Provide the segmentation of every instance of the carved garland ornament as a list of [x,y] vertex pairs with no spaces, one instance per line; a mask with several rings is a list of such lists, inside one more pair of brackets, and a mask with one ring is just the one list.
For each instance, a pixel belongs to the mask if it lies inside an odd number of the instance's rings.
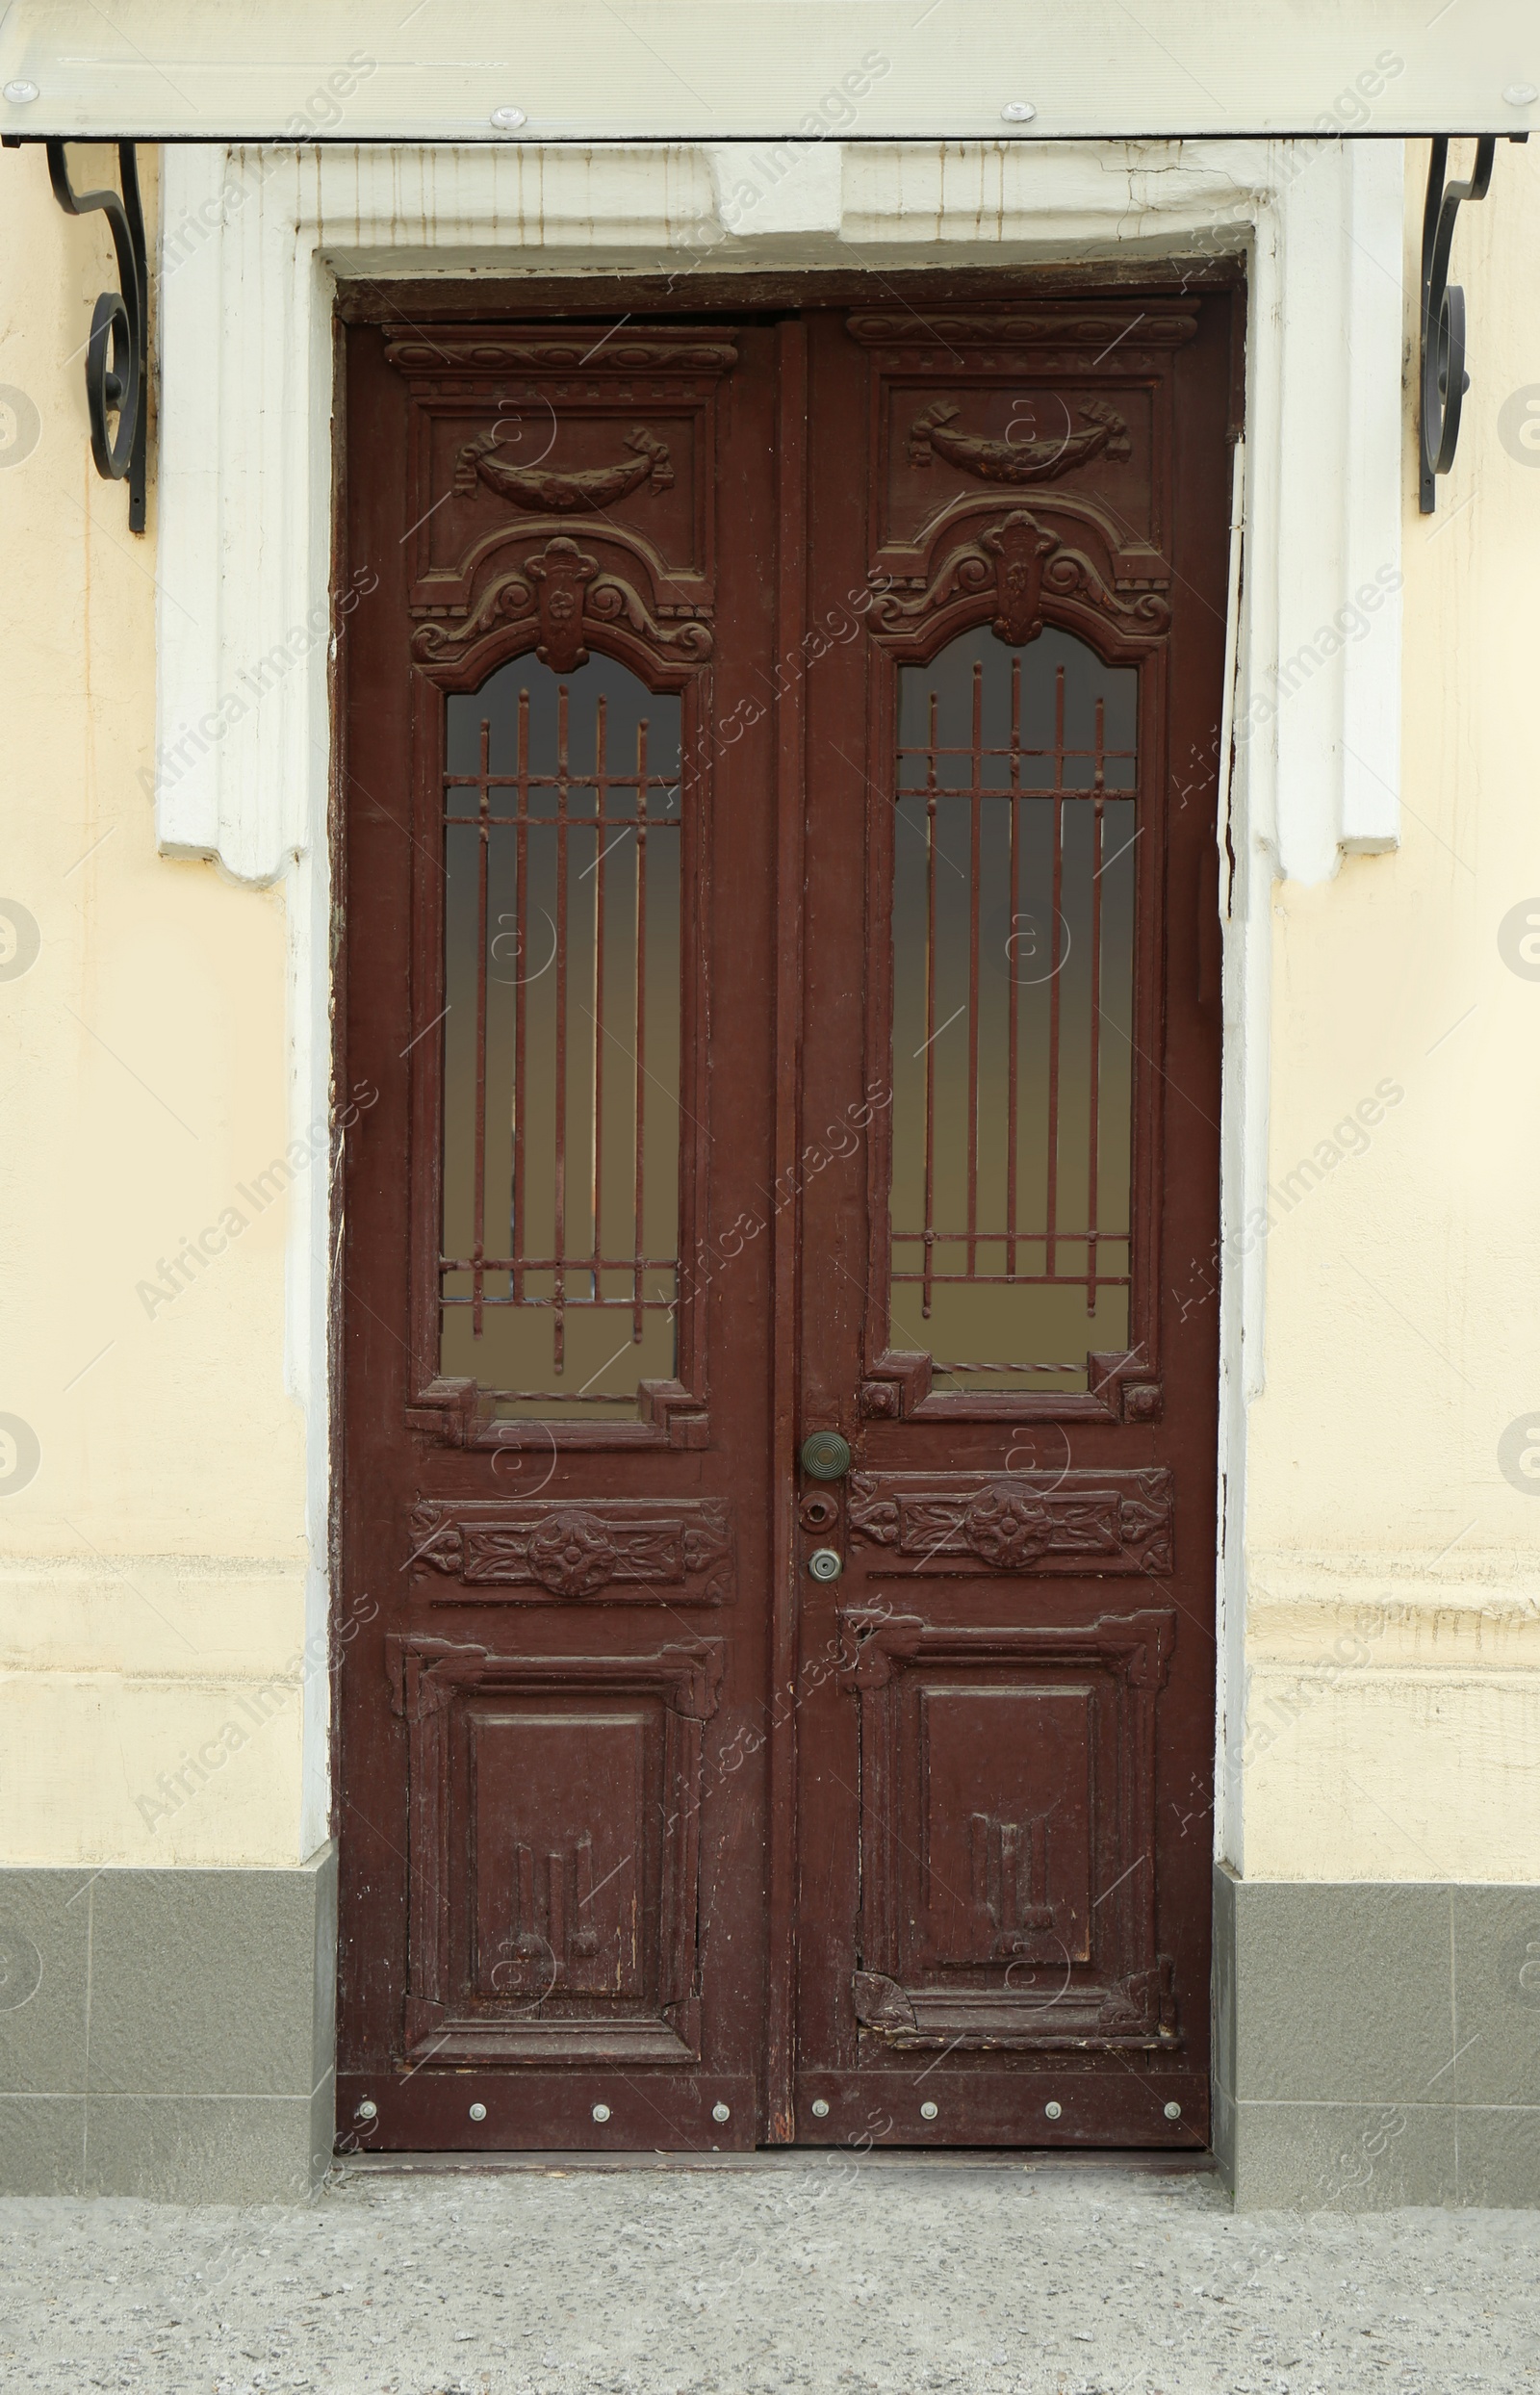
[[1015,486],[1059,477],[1104,451],[1109,461],[1123,462],[1132,454],[1126,421],[1109,403],[1092,399],[1080,403],[1079,414],[1091,429],[1053,440],[994,440],[949,430],[962,410],[946,399],[936,399],[912,425],[910,439],[910,462],[920,467],[931,466],[935,454],[986,481]]
[[486,584],[469,614],[457,620],[429,620],[413,635],[413,656],[426,663],[453,661],[500,621],[522,622],[533,618],[539,627],[538,659],[557,674],[571,672],[588,660],[584,625],[624,622],[661,656],[694,663],[709,657],[713,643],[709,625],[691,614],[666,622],[653,611],[634,585],[606,570],[568,535],[557,535],[543,550]]
[[1061,537],[1025,510],[1014,510],[997,526],[950,551],[930,580],[910,597],[898,589],[881,591],[874,599],[870,618],[882,631],[898,632],[919,625],[952,600],[977,595],[993,587],[996,610],[990,629],[1010,646],[1025,646],[1043,631],[1043,593],[1088,605],[1116,629],[1150,637],[1165,633],[1170,624],[1170,605],[1152,589],[1122,598],[1107,581],[1088,554],[1065,546]]
[[648,481],[654,494],[673,487],[675,476],[667,445],[643,426],[634,426],[624,443],[635,455],[613,466],[565,472],[540,467],[524,467],[498,460],[499,436],[496,427],[464,444],[458,451],[453,485],[456,496],[473,495],[478,476],[500,496],[529,512],[563,514],[597,510],[617,502]]

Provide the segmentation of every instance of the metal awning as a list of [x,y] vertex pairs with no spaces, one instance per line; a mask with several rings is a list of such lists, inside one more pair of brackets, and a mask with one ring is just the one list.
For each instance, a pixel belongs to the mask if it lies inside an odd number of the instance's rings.
[[[408,143],[773,142],[1433,137],[1422,258],[1421,505],[1427,513],[1453,456],[1466,377],[1464,296],[1448,276],[1459,205],[1485,196],[1500,138],[1525,141],[1540,107],[1540,5],[1528,1],[1424,0],[407,0],[402,15],[342,0],[11,0],[0,14],[0,140],[47,142],[54,193],[70,213],[103,212],[116,246],[119,289],[98,298],[85,357],[89,411],[97,471],[129,485],[131,529],[144,529],[148,268],[134,153],[137,142]],[[116,142],[121,191],[73,189],[65,143]],[[1449,179],[1449,137],[1480,136],[1472,175]]]
[[273,142],[719,142],[736,140],[1104,139],[1523,133],[1540,116],[1540,7],[1527,0],[396,0],[383,10],[337,0],[12,0],[0,22],[0,135],[28,139]]

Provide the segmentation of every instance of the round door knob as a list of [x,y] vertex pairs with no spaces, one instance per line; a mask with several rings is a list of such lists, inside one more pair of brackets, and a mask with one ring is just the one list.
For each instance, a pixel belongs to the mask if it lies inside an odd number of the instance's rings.
[[801,1468],[810,1477],[822,1481],[835,1481],[844,1477],[851,1465],[851,1450],[845,1438],[835,1430],[824,1429],[813,1432],[803,1442],[800,1452]]

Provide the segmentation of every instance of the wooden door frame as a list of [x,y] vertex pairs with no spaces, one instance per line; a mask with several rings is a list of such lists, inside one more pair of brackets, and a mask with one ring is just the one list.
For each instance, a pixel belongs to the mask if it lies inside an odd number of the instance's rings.
[[[779,656],[800,655],[808,620],[809,561],[806,548],[808,344],[804,311],[810,306],[847,307],[872,296],[870,275],[811,272],[693,277],[687,294],[663,277],[559,278],[499,288],[484,282],[392,287],[389,296],[342,293],[337,307],[339,383],[345,325],[359,322],[484,320],[506,309],[523,318],[607,320],[645,313],[777,317],[780,370],[777,477]],[[797,1696],[799,1623],[797,1486],[789,1468],[773,1502],[767,1748],[768,1905],[763,2110],[768,2144],[789,2144],[793,2138],[796,2056],[796,1916],[799,1846]],[[802,1144],[803,913],[806,708],[800,671],[777,693],[776,796],[777,914],[794,935],[779,942],[774,1031],[776,1072],[774,1187],[794,1190]],[[1232,430],[1244,424],[1245,262],[1229,257],[1192,266],[938,273],[928,269],[883,281],[885,296],[896,289],[909,304],[1109,294],[1164,296],[1193,289],[1230,294],[1232,310]],[[772,1247],[772,1425],[778,1453],[793,1455],[800,1415],[801,1209],[796,1196],[776,1207]],[[335,712],[330,847],[335,947],[332,988],[334,1089],[349,1087],[346,1046],[350,930],[346,883],[346,709]],[[346,1489],[341,1379],[343,1287],[335,1266],[329,1350],[334,1675],[348,1627],[335,1618]],[[333,501],[334,555],[343,554],[346,461],[338,439]],[[340,1259],[343,1182],[334,1179],[330,1254]],[[341,1782],[332,1790],[332,1831],[341,1834]]]

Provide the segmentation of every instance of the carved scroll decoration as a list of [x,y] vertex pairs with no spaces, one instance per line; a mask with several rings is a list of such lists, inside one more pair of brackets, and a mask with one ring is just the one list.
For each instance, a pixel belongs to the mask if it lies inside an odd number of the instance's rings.
[[556,673],[569,673],[587,661],[584,624],[624,622],[660,656],[693,663],[710,657],[712,644],[711,627],[691,613],[670,622],[654,612],[632,583],[603,569],[599,560],[567,535],[557,535],[543,550],[487,584],[465,618],[426,620],[413,636],[413,656],[425,663],[453,662],[500,621],[522,622],[533,617],[539,626],[538,659]]
[[[733,1595],[734,1546],[730,1507],[711,1500],[660,1505],[652,1501],[609,1500],[581,1505],[554,1502],[420,1502],[409,1520],[410,1561],[469,1588],[527,1589],[526,1601],[603,1599],[607,1601],[721,1605]],[[447,1592],[441,1602],[462,1602],[458,1590]]]
[[986,481],[1015,486],[1058,478],[1103,451],[1113,463],[1129,459],[1132,447],[1124,418],[1107,402],[1092,398],[1080,403],[1079,414],[1090,429],[1054,440],[995,440],[949,430],[962,410],[946,399],[937,399],[914,421],[910,437],[910,460],[914,466],[929,467],[935,454]]
[[634,426],[623,444],[636,454],[623,463],[570,472],[539,467],[521,467],[498,459],[499,435],[495,427],[461,446],[456,461],[453,487],[456,497],[473,495],[478,476],[499,495],[528,513],[562,514],[597,510],[617,502],[647,482],[654,494],[672,487],[676,478],[667,445],[643,426]]
[[950,551],[926,583],[907,597],[901,588],[879,591],[872,604],[871,620],[884,632],[902,632],[925,622],[949,603],[993,590],[997,611],[991,629],[1007,644],[1021,647],[1037,637],[1043,628],[1043,593],[1089,607],[1118,631],[1150,638],[1165,634],[1170,623],[1170,605],[1156,591],[1146,590],[1125,597],[1118,595],[1088,554],[1065,545],[1061,537],[1025,510],[1014,510],[998,525]]
[[993,1476],[856,1473],[848,1481],[847,1519],[850,1535],[914,1560],[907,1568],[921,1573],[986,1571],[1168,1574],[1172,1568],[1173,1478],[1168,1469]]

